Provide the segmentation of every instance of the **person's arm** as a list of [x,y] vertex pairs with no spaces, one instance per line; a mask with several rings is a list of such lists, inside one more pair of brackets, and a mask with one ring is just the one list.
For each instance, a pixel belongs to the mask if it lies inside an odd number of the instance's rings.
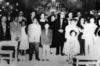
[[41,33],[41,39],[40,37],[41,41],[41,45],[43,45],[44,41],[44,39],[43,30]]
[[40,31],[39,29],[40,37],[42,33],[42,29],[40,25],[39,27]]
[[96,25],[95,30],[95,32],[94,33],[97,38],[97,34],[100,29],[100,27],[99,29]]
[[[53,35],[52,30],[50,30],[50,41],[52,44],[52,39]],[[50,43],[50,45],[51,45],[51,44]]]
[[14,34],[12,30],[13,26],[12,28],[12,21],[10,24],[10,30],[11,38],[13,34]]
[[65,29],[65,39],[67,39],[69,35],[68,31],[69,32],[68,27],[67,26]]

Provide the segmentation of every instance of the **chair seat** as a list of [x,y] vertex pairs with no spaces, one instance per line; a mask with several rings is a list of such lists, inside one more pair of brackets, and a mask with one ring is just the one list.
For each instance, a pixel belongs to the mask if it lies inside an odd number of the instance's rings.
[[76,66],[80,65],[84,65],[89,66],[91,64],[95,64],[93,65],[99,66],[100,62],[99,63],[100,59],[99,58],[91,56],[76,56],[76,61],[77,59],[76,64]]

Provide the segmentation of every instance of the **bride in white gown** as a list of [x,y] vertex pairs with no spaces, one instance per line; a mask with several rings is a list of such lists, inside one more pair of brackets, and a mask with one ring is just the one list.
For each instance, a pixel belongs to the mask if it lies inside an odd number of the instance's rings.
[[96,57],[99,58],[100,58],[100,17],[98,20],[98,29],[96,33],[95,40],[95,44],[93,48],[93,53],[91,55]]

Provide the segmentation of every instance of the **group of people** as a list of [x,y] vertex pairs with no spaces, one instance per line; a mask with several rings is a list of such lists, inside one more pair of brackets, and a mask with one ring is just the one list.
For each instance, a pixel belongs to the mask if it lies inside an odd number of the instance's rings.
[[[29,56],[29,60],[32,60],[34,52],[36,60],[40,61],[41,60],[46,61],[44,60],[49,61],[50,59],[49,57],[50,53],[50,49],[51,47],[55,47],[56,49],[56,55],[62,54],[60,55],[64,56],[62,55],[67,55],[69,58],[68,62],[72,63],[72,59],[77,55],[81,54],[82,55],[89,55],[93,54],[94,49],[92,48],[98,48],[99,51],[99,47],[100,31],[100,19],[99,17],[97,18],[92,14],[91,13],[86,16],[84,16],[81,12],[77,12],[77,14],[78,15],[74,16],[74,13],[70,11],[66,14],[63,11],[58,14],[57,15],[53,14],[49,16],[48,16],[44,13],[39,14],[41,15],[37,15],[35,11],[32,11],[30,15],[30,19],[29,20],[23,16],[23,12],[19,12],[18,16],[13,17],[13,19],[12,21],[8,19],[9,18],[5,15],[2,15],[0,23],[0,41],[17,41],[19,45],[20,54],[23,55],[27,54],[27,50],[28,50]],[[42,47],[42,59],[39,58],[39,47]]]

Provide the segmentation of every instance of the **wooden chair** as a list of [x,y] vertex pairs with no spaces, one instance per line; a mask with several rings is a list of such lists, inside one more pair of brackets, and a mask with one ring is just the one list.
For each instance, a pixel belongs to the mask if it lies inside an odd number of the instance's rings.
[[100,60],[99,58],[90,56],[76,56],[76,61],[77,59],[76,64],[76,66],[83,65],[89,66],[90,65],[94,65],[99,66],[100,64],[99,60]]
[[[13,59],[12,53],[13,55],[13,51],[9,50],[3,50],[1,49],[3,45],[4,46],[14,46],[15,50],[15,59],[17,62],[17,51],[18,43],[13,41],[4,41],[0,42],[0,54],[8,54],[10,56],[8,57],[1,57],[3,56],[0,57],[2,61],[2,59],[9,59],[10,61],[11,63]],[[15,43],[16,43],[16,44],[15,45]]]
[[13,51],[10,51],[0,50],[0,55],[4,54],[9,55],[8,57],[0,56],[0,61],[5,60],[3,59],[8,59],[11,64],[12,60],[12,55]]

